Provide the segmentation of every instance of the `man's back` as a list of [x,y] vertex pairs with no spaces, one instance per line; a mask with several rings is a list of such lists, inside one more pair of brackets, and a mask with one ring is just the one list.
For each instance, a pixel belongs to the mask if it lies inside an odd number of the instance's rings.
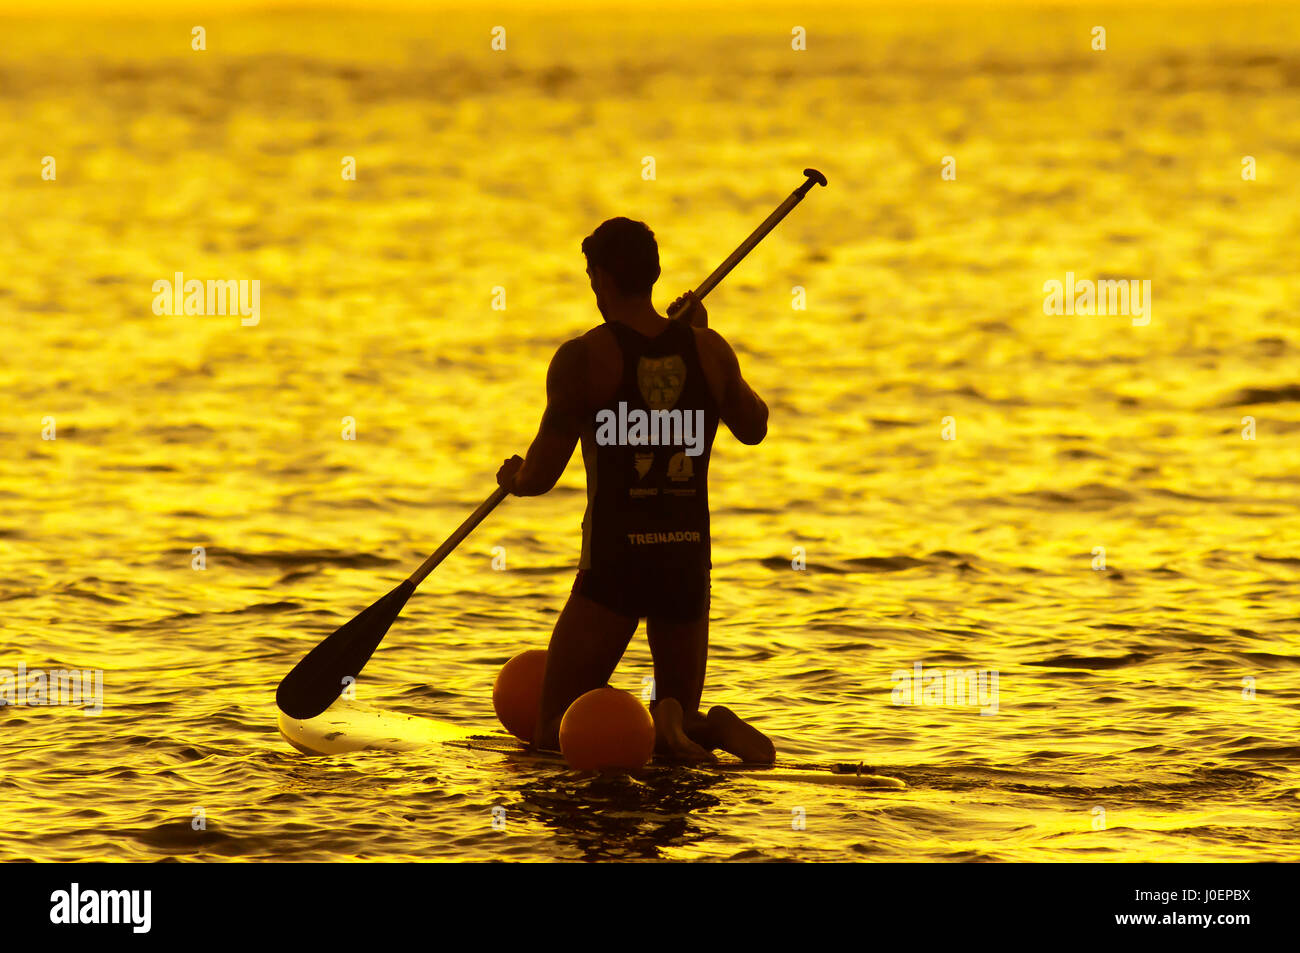
[[588,353],[600,347],[604,361],[589,360],[580,437],[586,470],[588,503],[583,525],[581,590],[626,616],[694,619],[707,609],[710,546],[707,483],[709,456],[719,420],[718,403],[701,362],[694,329],[680,323],[662,320],[649,336],[623,322],[613,322],[589,334]]
[[[767,408],[742,378],[735,352],[720,334],[706,327],[692,327],[696,348],[708,387],[719,409],[721,419],[740,442],[751,445],[761,442],[766,434]],[[593,412],[613,395],[623,374],[622,354],[611,325],[607,323],[598,326],[563,346],[561,350],[575,344],[581,345],[582,366],[578,381],[578,391],[584,411]]]

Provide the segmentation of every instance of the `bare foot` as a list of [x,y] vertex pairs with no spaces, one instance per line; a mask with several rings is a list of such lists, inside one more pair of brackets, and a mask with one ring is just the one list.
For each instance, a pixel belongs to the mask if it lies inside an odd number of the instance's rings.
[[656,731],[656,751],[660,756],[679,761],[697,762],[717,760],[712,753],[689,738],[683,729],[684,715],[679,702],[673,698],[660,699],[652,713]]
[[706,720],[713,737],[721,748],[748,763],[770,764],[775,761],[776,754],[773,744],[762,732],[745,722],[724,706],[714,706],[709,710]]

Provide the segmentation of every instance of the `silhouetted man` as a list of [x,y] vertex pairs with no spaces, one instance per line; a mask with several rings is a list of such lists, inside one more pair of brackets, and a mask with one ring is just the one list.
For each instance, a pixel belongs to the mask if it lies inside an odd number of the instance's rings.
[[688,307],[672,321],[655,311],[650,292],[660,273],[656,240],[646,224],[618,217],[602,223],[581,245],[603,324],[560,346],[548,367],[546,407],[538,433],[524,458],[510,457],[498,472],[498,484],[523,497],[548,492],[564,471],[576,442],[581,438],[588,490],[581,558],[575,584],[550,640],[535,744],[555,749],[562,715],[577,697],[608,682],[642,617],[647,619],[647,636],[654,663],[655,700],[651,704],[660,755],[687,760],[707,760],[718,747],[750,762],[772,762],[775,750],[767,737],[721,705],[699,713],[707,657],[711,560],[707,484],[710,451],[720,419],[743,444],[756,445],[766,436],[768,408],[742,377],[736,353],[718,333],[707,328],[707,311],[689,292],[672,305]]

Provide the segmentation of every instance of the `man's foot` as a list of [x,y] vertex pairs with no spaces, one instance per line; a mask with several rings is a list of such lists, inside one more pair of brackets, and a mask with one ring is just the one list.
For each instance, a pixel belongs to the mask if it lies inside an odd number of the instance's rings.
[[706,721],[712,739],[717,742],[717,746],[748,763],[769,764],[774,763],[776,755],[774,745],[762,732],[745,722],[724,706],[714,706],[709,710]]
[[715,756],[709,751],[689,738],[684,731],[684,714],[679,702],[673,698],[660,699],[653,710],[652,715],[656,731],[656,754],[672,760],[693,762],[712,761],[716,760]]

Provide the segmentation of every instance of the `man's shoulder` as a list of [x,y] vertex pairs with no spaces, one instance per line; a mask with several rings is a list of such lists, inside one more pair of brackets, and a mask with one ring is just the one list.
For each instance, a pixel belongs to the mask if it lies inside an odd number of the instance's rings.
[[557,351],[557,359],[563,351],[566,358],[572,361],[594,359],[598,362],[609,359],[618,349],[617,340],[607,324],[603,324],[594,327],[580,335],[564,342]]
[[702,345],[711,347],[715,347],[720,342],[724,342],[722,336],[715,330],[711,328],[706,328],[692,327],[696,342],[698,346]]
[[715,360],[724,364],[728,363],[727,357],[731,352],[731,347],[722,335],[712,328],[693,328],[697,351],[703,357]]
[[614,341],[613,333],[610,329],[608,324],[603,323],[595,326],[572,340],[589,344]]
[[550,375],[573,380],[585,380],[589,375],[593,359],[600,359],[604,350],[613,344],[613,336],[604,326],[598,326],[578,336],[564,341],[557,349],[551,360]]
[[551,362],[570,362],[585,356],[590,346],[592,330],[566,340],[557,347]]

